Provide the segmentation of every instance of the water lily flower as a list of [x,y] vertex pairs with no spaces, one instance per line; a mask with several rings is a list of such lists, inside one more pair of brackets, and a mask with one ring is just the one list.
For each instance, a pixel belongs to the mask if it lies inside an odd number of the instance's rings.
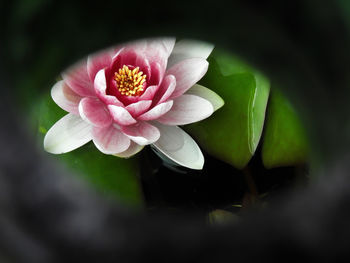
[[152,145],[173,162],[192,169],[202,169],[204,162],[203,154],[194,140],[178,126],[197,122],[208,117],[217,109],[223,105],[223,101],[216,93],[196,83],[204,76],[208,68],[207,58],[213,49],[212,45],[202,42],[186,40],[175,42],[174,38],[163,38],[161,39],[148,39],[119,46],[91,56],[64,72],[61,80],[54,85],[51,91],[51,95],[56,104],[69,113],[51,127],[44,139],[44,147],[46,151],[55,154],[65,153],[73,150],[92,140],[98,150],[105,154],[109,154],[127,158],[137,153],[146,145]]

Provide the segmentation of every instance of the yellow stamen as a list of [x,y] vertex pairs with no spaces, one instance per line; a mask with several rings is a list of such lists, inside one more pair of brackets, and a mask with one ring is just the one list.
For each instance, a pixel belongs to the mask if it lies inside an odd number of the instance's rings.
[[137,96],[141,95],[144,90],[144,88],[143,84],[145,83],[146,79],[146,75],[145,73],[144,75],[142,71],[139,71],[139,67],[137,67],[132,70],[130,70],[128,66],[124,65],[118,72],[115,72],[114,79],[117,83],[117,86],[119,91],[122,95],[131,96]]

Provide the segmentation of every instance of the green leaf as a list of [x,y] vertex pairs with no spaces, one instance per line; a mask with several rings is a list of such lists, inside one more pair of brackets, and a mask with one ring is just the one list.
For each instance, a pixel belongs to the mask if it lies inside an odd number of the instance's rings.
[[[104,154],[97,150],[93,143],[91,142],[71,152],[59,155],[52,155],[52,157],[63,163],[67,167],[73,171],[73,174],[88,182],[89,185],[109,198],[113,198],[128,205],[139,206],[143,203],[142,193],[138,176],[139,171],[138,164],[138,158],[134,157],[127,159],[120,158],[113,156]],[[34,112],[38,120],[39,143],[42,148],[43,137],[52,125],[67,113],[61,109],[56,105],[48,94],[42,98]]]
[[230,164],[239,169],[244,168],[254,154],[260,139],[263,128],[265,116],[265,112],[269,94],[270,86],[269,82],[265,77],[242,62],[236,57],[216,49],[209,58],[209,68],[207,73],[200,83],[215,92],[224,99],[225,105],[206,120],[185,127],[196,140],[209,154]]
[[270,168],[284,166],[291,166],[301,164],[306,162],[308,158],[309,146],[305,130],[295,110],[290,103],[279,90],[274,89],[271,93],[270,101],[269,104],[262,150],[262,159],[265,167]]

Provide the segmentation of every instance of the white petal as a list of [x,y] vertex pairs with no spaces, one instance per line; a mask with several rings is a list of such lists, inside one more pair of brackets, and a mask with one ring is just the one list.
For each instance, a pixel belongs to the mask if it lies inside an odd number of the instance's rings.
[[195,95],[201,97],[205,99],[211,103],[215,111],[222,107],[224,104],[224,100],[218,95],[213,91],[205,87],[198,84],[195,84],[194,86],[189,89],[186,93],[186,94],[190,94]]
[[171,110],[166,113],[156,120],[167,125],[184,125],[200,121],[210,116],[213,112],[213,107],[211,103],[205,99],[198,96],[185,94],[175,99]]
[[92,126],[81,119],[80,116],[77,116],[71,113],[66,115],[53,125],[47,133],[44,139],[44,149],[49,152],[55,154],[59,154],[68,152],[73,150],[87,143],[92,139],[91,130]]
[[182,166],[193,169],[200,170],[203,168],[204,162],[204,158],[202,153],[200,149],[194,140],[190,136],[177,126],[168,126],[159,124],[155,124],[160,131],[161,135],[158,141],[153,144],[154,147],[171,160],[176,163]]
[[172,53],[168,61],[168,68],[169,68],[182,60],[192,58],[200,58],[207,59],[214,47],[214,45],[206,42],[191,40],[181,40],[176,43]]

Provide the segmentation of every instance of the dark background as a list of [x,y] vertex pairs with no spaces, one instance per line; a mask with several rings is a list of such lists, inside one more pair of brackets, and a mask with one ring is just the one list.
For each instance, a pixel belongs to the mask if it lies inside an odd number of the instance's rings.
[[[0,58],[1,112],[0,227],[1,262],[130,262],[156,261],[171,262],[247,260],[289,261],[296,258],[323,261],[349,259],[348,241],[350,237],[349,218],[349,200],[350,179],[348,174],[349,116],[348,104],[350,81],[348,72],[350,68],[349,37],[349,4],[345,1],[255,1],[206,1],[200,2],[180,1],[173,2],[105,1],[18,1],[0,1]],[[219,228],[208,228],[191,217],[185,218],[132,214],[86,189],[82,183],[73,180],[66,171],[49,161],[46,155],[35,148],[24,123],[26,119],[26,106],[32,101],[24,99],[49,90],[60,71],[77,60],[94,51],[127,40],[158,35],[171,35],[201,39],[216,43],[240,55],[267,74],[273,83],[284,89],[299,111],[312,138],[312,184],[307,188],[282,197],[266,209],[247,212],[239,223]]]

